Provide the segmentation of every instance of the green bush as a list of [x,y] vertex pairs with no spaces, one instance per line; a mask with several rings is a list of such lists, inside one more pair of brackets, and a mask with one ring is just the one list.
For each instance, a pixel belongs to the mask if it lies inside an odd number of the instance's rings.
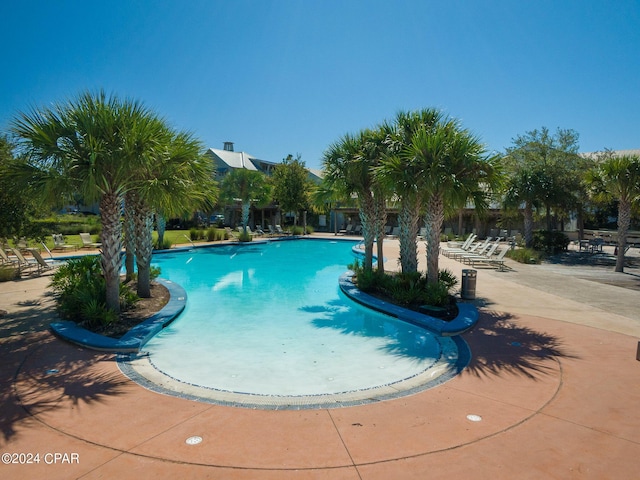
[[42,231],[48,234],[53,233],[60,233],[64,235],[76,235],[82,232],[88,232],[93,235],[99,235],[101,232],[101,225],[99,216],[95,215],[63,215],[37,220],[34,222],[38,224]]
[[206,234],[206,240],[210,242],[215,241],[217,240],[218,232],[217,234],[217,229],[213,227],[211,227],[207,229]]
[[538,230],[534,232],[533,245],[533,249],[550,254],[556,254],[566,250],[570,242],[568,236],[561,232],[542,230]]
[[[106,307],[106,283],[102,275],[99,256],[86,256],[69,260],[59,267],[52,277],[51,286],[57,297],[57,306],[61,316],[87,326],[92,327],[109,324],[118,320],[117,314]],[[121,307],[124,311],[134,305],[138,297],[127,284],[120,284],[120,297]]]
[[164,236],[163,241],[161,245],[156,239],[155,245],[154,243],[154,248],[158,250],[169,249],[172,247],[172,243],[170,239]]
[[191,241],[196,241],[201,240],[205,238],[205,234],[204,230],[195,228],[191,228],[189,231],[189,236]]
[[293,226],[291,229],[292,234],[298,236],[303,234],[304,230],[304,228],[300,226]]
[[426,276],[419,272],[390,274],[380,273],[376,270],[364,270],[357,260],[347,267],[355,273],[354,282],[360,290],[373,294],[378,293],[390,297],[394,303],[405,306],[416,306],[427,305],[440,307],[449,305],[451,301],[451,292],[458,282],[457,278],[448,270],[439,271],[439,281],[433,284],[428,284]]
[[540,264],[542,260],[543,256],[540,252],[532,249],[524,248],[518,248],[507,252],[506,256],[520,263],[527,264]]
[[19,269],[9,265],[0,265],[0,282],[10,281],[20,278],[20,271]]
[[306,233],[310,235],[311,234],[313,234],[315,230],[313,226],[309,225],[307,225],[306,228]]
[[251,234],[247,232],[241,231],[239,234],[238,240],[241,242],[251,242],[252,240],[252,236]]

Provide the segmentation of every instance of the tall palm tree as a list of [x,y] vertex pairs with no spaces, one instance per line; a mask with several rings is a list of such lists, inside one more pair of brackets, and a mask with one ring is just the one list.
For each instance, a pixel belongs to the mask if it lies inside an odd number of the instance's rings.
[[202,144],[190,134],[185,132],[176,132],[163,125],[156,138],[158,148],[149,151],[145,167],[132,192],[135,229],[135,249],[138,272],[137,294],[144,298],[150,297],[150,269],[153,249],[152,236],[154,212],[160,210],[176,216],[184,215],[209,204],[215,203],[217,192],[213,178],[213,167],[209,157],[202,155],[203,149]]
[[540,206],[539,197],[539,193],[544,183],[539,172],[529,165],[521,165],[509,174],[505,185],[506,189],[503,202],[506,209],[518,209],[523,205],[524,227],[524,237],[525,245],[528,249],[533,247],[534,209]]
[[488,201],[488,192],[497,181],[499,171],[498,167],[499,156],[489,156],[479,138],[462,128],[457,120],[447,120],[430,129],[422,128],[414,135],[410,147],[404,151],[404,155],[414,158],[416,163],[421,165],[420,188],[426,192],[426,206],[425,223],[427,231],[427,283],[437,283],[439,275],[439,250],[440,234],[447,205],[455,210],[471,200],[479,212],[486,208]]
[[252,204],[262,205],[268,202],[271,197],[271,189],[266,177],[262,172],[240,168],[231,171],[224,177],[221,183],[221,196],[228,201],[240,201],[242,209],[241,221],[243,229],[244,235],[247,236],[247,227],[249,220],[250,208]]
[[362,156],[369,165],[370,174],[373,175],[372,191],[374,200],[373,227],[373,232],[376,242],[377,250],[376,254],[377,258],[377,270],[380,274],[384,273],[384,248],[385,228],[387,221],[387,204],[393,195],[394,187],[386,182],[377,175],[376,171],[381,165],[383,161],[389,154],[389,148],[388,139],[393,134],[394,130],[393,126],[387,122],[385,122],[372,130],[363,130],[363,135]]
[[444,115],[436,109],[430,108],[411,112],[400,112],[396,115],[394,124],[390,133],[387,137],[387,154],[376,172],[385,183],[394,189],[399,208],[398,224],[399,228],[400,258],[401,268],[404,273],[417,272],[418,268],[417,245],[417,237],[419,230],[420,215],[423,210],[427,192],[422,183],[424,172],[424,165],[419,161],[415,151],[411,148],[414,138],[418,131],[432,132],[442,121]]
[[140,162],[138,152],[141,147],[134,139],[137,122],[153,114],[140,103],[130,100],[121,100],[114,95],[108,96],[102,91],[96,94],[86,92],[66,103],[59,103],[50,108],[19,114],[12,124],[12,130],[21,140],[21,144],[28,155],[30,165],[41,174],[42,192],[59,195],[71,191],[79,192],[87,201],[99,201],[102,226],[101,264],[106,283],[106,306],[117,313],[120,309],[119,289],[120,254],[122,247],[122,231],[120,221],[121,208],[124,195],[131,185],[132,172],[136,172]]
[[640,200],[640,157],[636,155],[613,156],[609,151],[602,156],[602,161],[588,175],[588,181],[592,185],[594,197],[599,200],[609,200],[614,199],[618,201],[618,231],[617,252],[615,272],[624,272],[624,258],[627,235],[630,223],[632,205]]
[[355,195],[358,206],[364,240],[365,249],[364,270],[372,271],[373,266],[373,245],[375,238],[375,199],[373,191],[375,181],[371,167],[370,160],[362,153],[365,140],[365,131],[355,135],[346,134],[339,140],[331,145],[325,152],[323,158],[323,164],[325,172],[325,181],[347,195]]

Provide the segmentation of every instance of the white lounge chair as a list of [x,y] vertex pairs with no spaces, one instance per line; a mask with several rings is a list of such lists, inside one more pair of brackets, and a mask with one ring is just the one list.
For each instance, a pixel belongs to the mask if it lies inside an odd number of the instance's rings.
[[477,254],[472,254],[462,255],[459,260],[460,260],[464,263],[470,263],[474,260],[480,260],[484,259],[489,258],[494,254],[497,249],[499,245],[499,241],[495,241],[488,250],[479,251]]
[[440,247],[440,253],[448,257],[455,252],[468,251],[471,246],[472,242],[477,238],[477,235],[472,233],[466,239],[461,246],[455,247]]
[[22,254],[18,248],[12,248],[11,250],[18,261],[14,264],[16,264],[21,272],[27,270],[31,268],[38,268],[38,265],[36,261],[31,262],[26,259]]
[[93,242],[92,238],[90,234],[91,233],[80,233],[80,238],[83,243],[82,247],[85,248],[100,248],[102,244],[101,243]]
[[74,245],[66,244],[64,238],[62,234],[52,234],[52,236],[54,244],[53,250],[59,250],[78,249],[77,245]]
[[474,267],[478,264],[488,264],[492,266],[497,265],[500,271],[504,270],[505,262],[504,258],[506,254],[509,249],[505,247],[501,250],[497,256],[493,257],[489,257],[482,259],[474,259],[471,263]]

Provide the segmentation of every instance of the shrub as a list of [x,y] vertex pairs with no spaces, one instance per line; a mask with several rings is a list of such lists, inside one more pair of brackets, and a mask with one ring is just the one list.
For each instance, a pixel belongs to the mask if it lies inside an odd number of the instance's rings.
[[218,236],[217,229],[213,227],[211,227],[207,229],[206,234],[206,240],[210,242],[215,241],[216,241]]
[[157,240],[155,243],[154,248],[158,250],[169,249],[173,246],[171,240],[164,236],[163,241],[161,245]]
[[310,235],[311,234],[313,234],[315,230],[313,226],[309,225],[307,225],[306,228],[306,233]]
[[304,230],[304,228],[300,226],[293,226],[291,229],[292,234],[298,236],[303,234]]
[[391,274],[380,273],[376,270],[365,271],[356,259],[348,268],[354,272],[355,276],[354,281],[358,288],[365,292],[382,294],[391,298],[394,303],[406,306],[415,306],[426,305],[442,307],[450,304],[450,298],[451,292],[458,282],[457,278],[448,270],[439,271],[439,282],[428,285],[426,276],[419,272]]
[[[61,265],[52,277],[51,287],[57,296],[58,311],[64,317],[90,327],[108,324],[118,320],[117,314],[106,307],[106,284],[101,271],[100,260],[99,256],[87,256],[69,260],[65,264]],[[128,285],[124,284],[120,286],[120,302],[123,309],[130,308],[139,299]]]
[[191,241],[197,241],[205,238],[205,234],[203,230],[195,228],[191,228],[189,231],[189,236]]
[[566,250],[570,242],[568,236],[561,232],[542,230],[534,231],[533,245],[533,249],[536,250],[551,254],[556,254]]
[[508,251],[506,255],[510,258],[520,263],[527,264],[540,264],[543,257],[541,253],[535,250],[526,248],[519,248],[512,250]]
[[239,234],[238,240],[241,242],[248,242],[252,241],[252,235],[248,232],[241,231]]
[[20,278],[20,269],[7,265],[0,265],[0,282],[10,281]]

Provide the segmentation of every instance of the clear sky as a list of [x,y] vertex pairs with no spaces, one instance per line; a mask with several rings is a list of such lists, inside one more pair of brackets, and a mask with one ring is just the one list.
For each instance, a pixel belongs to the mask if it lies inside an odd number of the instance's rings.
[[86,90],[107,92],[139,100],[167,119],[177,129],[192,131],[208,147],[221,148],[224,141],[234,141],[236,150],[243,150],[265,160],[280,161],[289,153],[300,154],[308,167],[319,168],[324,149],[346,132],[355,132],[393,118],[398,111],[430,107],[442,109],[480,137],[491,150],[503,151],[515,136],[540,127],[575,129],[580,135],[580,151],[640,148],[640,1],[486,0],[387,0],[383,1],[329,0],[108,0],[4,1],[0,7],[0,126],[4,130],[15,113],[69,99]]

